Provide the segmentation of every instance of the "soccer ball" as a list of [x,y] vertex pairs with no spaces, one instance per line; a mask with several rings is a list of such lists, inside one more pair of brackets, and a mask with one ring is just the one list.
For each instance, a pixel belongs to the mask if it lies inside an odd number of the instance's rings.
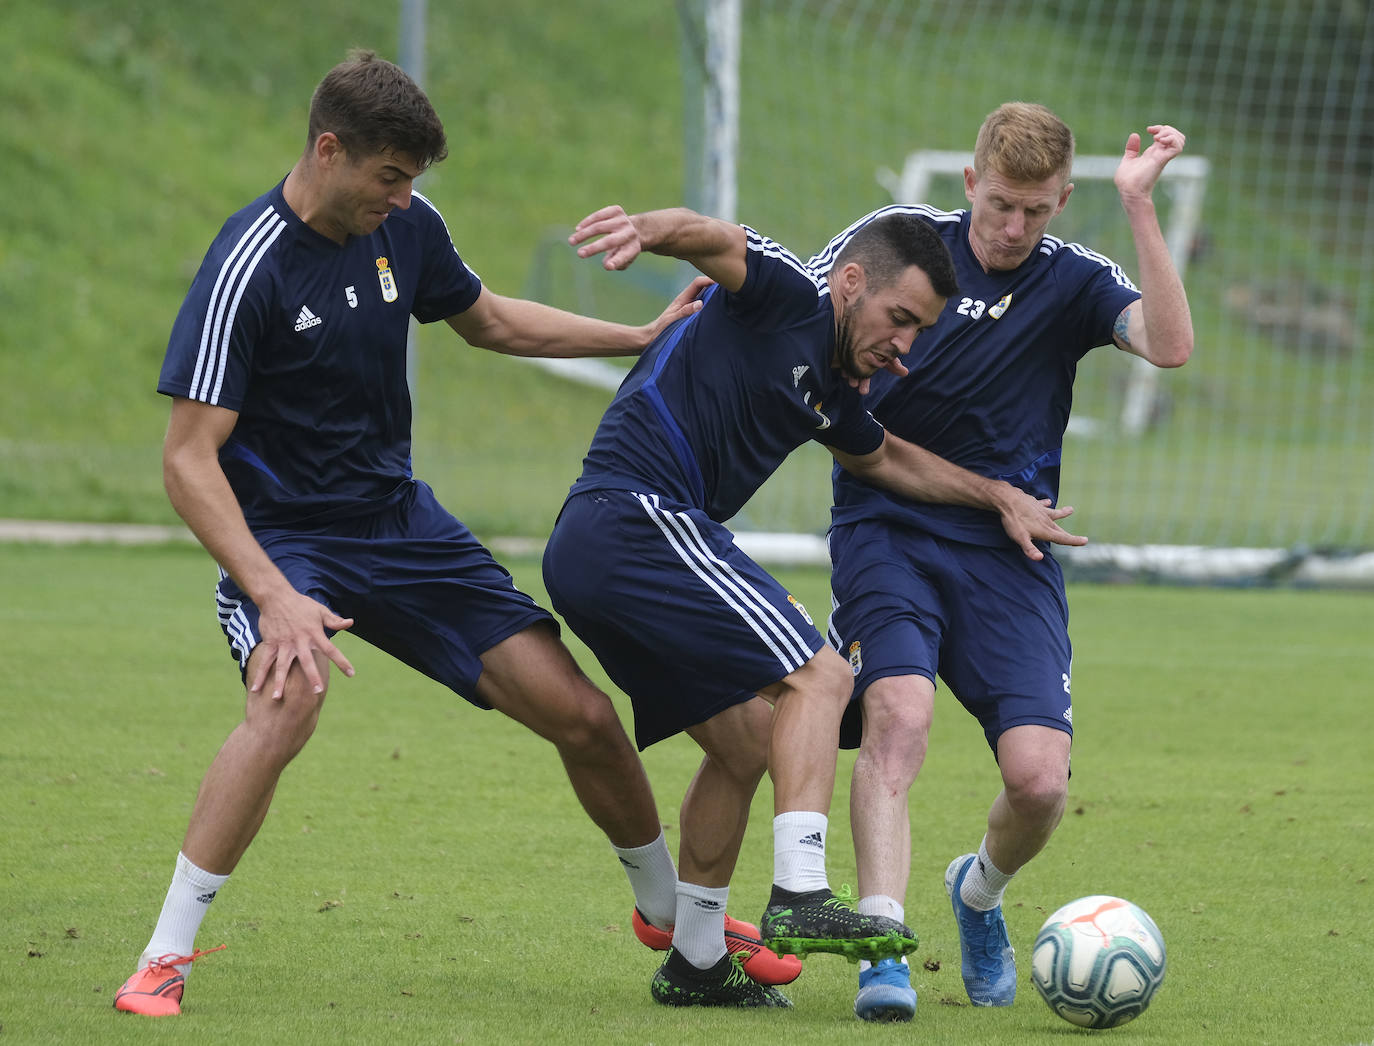
[[1073,901],[1051,914],[1039,932],[1033,948],[1031,970],[1033,984],[1050,1008],[1066,1021],[1086,1028],[1111,1028],[1128,1022],[1145,1011],[1164,978],[1166,963],[1165,943],[1157,926],[1143,910],[1131,902],[1113,896],[1095,895]]

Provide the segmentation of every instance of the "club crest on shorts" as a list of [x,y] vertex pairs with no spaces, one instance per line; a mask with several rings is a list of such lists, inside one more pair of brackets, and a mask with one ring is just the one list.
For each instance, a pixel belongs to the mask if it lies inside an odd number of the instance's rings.
[[789,593],[788,598],[789,603],[798,611],[805,620],[808,625],[814,626],[813,619],[802,603]]
[[861,642],[856,640],[849,645],[848,652],[848,656],[853,674],[856,676],[862,671],[862,665]]
[[383,256],[376,259],[377,271],[383,299],[388,303],[396,301],[398,297],[398,292],[392,271],[387,257]]

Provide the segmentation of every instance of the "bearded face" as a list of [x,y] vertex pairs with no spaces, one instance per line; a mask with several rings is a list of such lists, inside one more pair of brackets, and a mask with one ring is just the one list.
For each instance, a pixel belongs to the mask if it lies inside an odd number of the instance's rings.
[[935,292],[925,271],[912,265],[889,287],[868,286],[859,267],[856,281],[849,272],[844,277],[852,288],[852,297],[847,297],[842,311],[837,318],[837,341],[835,365],[852,381],[863,381],[884,368],[905,374],[899,358],[908,353],[919,331],[933,325],[947,300]]

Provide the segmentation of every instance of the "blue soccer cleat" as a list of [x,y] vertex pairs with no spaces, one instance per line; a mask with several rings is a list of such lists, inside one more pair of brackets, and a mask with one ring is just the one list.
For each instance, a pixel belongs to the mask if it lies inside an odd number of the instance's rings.
[[1000,905],[988,911],[978,911],[965,904],[960,897],[960,888],[976,857],[974,853],[954,858],[945,872],[945,883],[959,929],[962,960],[962,976],[969,999],[976,1006],[1010,1006],[1014,1000],[1017,986],[1014,953],[1010,945],[1002,910]]
[[864,1021],[893,1023],[911,1021],[917,1006],[917,994],[910,984],[910,969],[905,963],[893,958],[884,958],[859,974],[859,988],[854,1005],[855,1015]]

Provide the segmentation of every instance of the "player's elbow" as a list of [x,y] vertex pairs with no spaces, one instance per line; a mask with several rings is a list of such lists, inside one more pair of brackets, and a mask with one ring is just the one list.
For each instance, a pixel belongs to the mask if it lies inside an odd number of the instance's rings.
[[1180,367],[1187,363],[1193,353],[1194,343],[1191,331],[1184,337],[1171,340],[1162,352],[1158,353],[1152,361],[1156,366],[1167,369]]
[[1137,353],[1154,366],[1166,369],[1181,367],[1190,359],[1195,344],[1191,324],[1184,324],[1181,330],[1155,332]]

